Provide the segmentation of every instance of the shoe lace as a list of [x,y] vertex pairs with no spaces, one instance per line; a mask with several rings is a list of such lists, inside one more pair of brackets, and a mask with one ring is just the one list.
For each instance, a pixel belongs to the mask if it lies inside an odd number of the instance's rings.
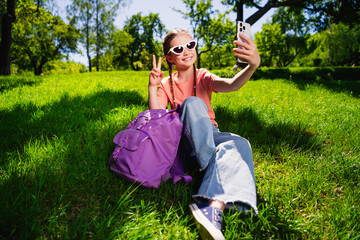
[[214,209],[214,223],[213,223],[216,227],[217,228],[221,230],[222,216],[222,211],[217,209]]

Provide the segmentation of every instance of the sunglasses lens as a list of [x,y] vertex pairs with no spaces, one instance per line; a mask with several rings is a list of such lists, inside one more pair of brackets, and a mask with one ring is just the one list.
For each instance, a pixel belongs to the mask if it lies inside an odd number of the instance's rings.
[[173,52],[177,54],[181,54],[183,51],[183,47],[182,46],[178,46],[174,48],[173,47]]
[[196,44],[196,42],[194,41],[189,42],[186,46],[189,50],[191,50],[195,48]]

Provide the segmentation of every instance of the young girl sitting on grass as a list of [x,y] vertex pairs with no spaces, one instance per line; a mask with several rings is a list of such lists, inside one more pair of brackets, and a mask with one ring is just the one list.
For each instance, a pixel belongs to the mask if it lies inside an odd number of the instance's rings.
[[[206,171],[199,190],[193,197],[196,202],[190,205],[190,209],[195,219],[200,225],[201,229],[200,234],[203,238],[210,236],[214,239],[224,239],[221,229],[222,211],[226,208],[235,208],[239,211],[248,211],[252,209],[257,214],[256,190],[254,168],[251,147],[247,140],[237,135],[219,131],[214,112],[211,106],[211,93],[237,91],[248,81],[260,64],[260,58],[256,46],[251,39],[241,34],[241,37],[247,42],[233,41],[238,47],[233,49],[235,56],[246,61],[248,65],[231,79],[217,76],[204,69],[196,69],[195,64],[197,57],[195,49],[197,43],[186,30],[176,29],[167,34],[163,42],[163,50],[169,69],[169,77],[163,78],[164,74],[161,70],[161,56],[157,62],[153,55],[153,68],[150,74],[148,88],[150,109],[166,109],[169,102],[174,109],[177,104],[181,105],[180,112],[184,130],[184,135],[182,140],[186,140],[191,150],[190,156],[195,157],[200,167],[200,171]],[[178,70],[175,74],[171,72],[174,64]]]

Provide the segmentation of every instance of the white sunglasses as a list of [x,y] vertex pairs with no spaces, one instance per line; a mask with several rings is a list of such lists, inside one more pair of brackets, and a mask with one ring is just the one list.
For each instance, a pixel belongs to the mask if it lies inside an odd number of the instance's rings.
[[185,48],[189,50],[189,51],[194,50],[197,44],[197,41],[196,40],[192,40],[187,43],[188,44],[183,45],[179,45],[171,48],[170,49],[167,54],[170,54],[168,53],[172,52],[177,55],[181,55],[183,53],[184,49]]

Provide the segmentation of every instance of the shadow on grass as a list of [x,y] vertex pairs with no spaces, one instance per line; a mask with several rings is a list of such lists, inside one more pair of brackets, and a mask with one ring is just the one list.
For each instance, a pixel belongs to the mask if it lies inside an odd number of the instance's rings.
[[[9,111],[0,111],[0,140],[1,144],[0,185],[2,213],[0,219],[0,238],[13,239],[34,239],[40,236],[48,236],[79,239],[88,237],[87,232],[92,230],[94,226],[90,224],[94,216],[101,213],[93,209],[99,209],[98,203],[105,200],[109,193],[119,188],[115,183],[109,184],[106,179],[110,179],[110,175],[105,166],[109,148],[113,148],[110,135],[116,134],[112,128],[125,127],[129,122],[119,123],[125,126],[114,126],[106,132],[97,131],[91,126],[92,122],[98,121],[106,123],[105,115],[115,108],[120,108],[117,112],[121,115],[121,109],[133,106],[142,106],[146,104],[145,100],[138,92],[125,90],[119,91],[103,90],[92,95],[72,97],[65,95],[59,100],[40,107],[33,104],[19,105]],[[23,154],[24,146],[32,140],[40,140],[44,143],[34,147],[38,153]],[[6,159],[16,165],[18,160],[20,165],[13,169],[6,169]]]
[[343,80],[339,81],[333,80],[328,80],[324,81],[318,80],[319,81],[311,80],[313,81],[307,80],[291,80],[291,82],[295,84],[300,90],[305,90],[307,86],[319,86],[328,90],[332,91],[336,93],[345,93],[350,96],[357,98],[360,98],[360,80],[358,81],[349,81]]
[[31,86],[38,85],[42,82],[41,78],[21,77],[15,77],[11,76],[13,77],[0,77],[0,93],[9,90],[19,87],[26,86]]
[[[31,103],[26,105],[18,105],[13,109],[9,111],[5,110],[0,111],[0,125],[1,159],[5,158],[7,152],[13,152],[15,149],[21,151],[22,146],[31,139],[36,139],[45,137],[50,139],[55,136],[60,137],[69,134],[86,125],[88,121],[100,119],[111,110],[120,106],[141,105],[145,105],[146,103],[142,96],[138,92],[125,90],[121,91],[104,90],[85,97],[80,96],[72,97],[65,95],[58,101],[49,103],[46,105],[39,107]],[[0,162],[0,166],[4,164],[4,162]]]
[[[278,147],[286,144],[287,148],[307,150],[320,148],[321,144],[318,140],[316,135],[308,132],[300,126],[295,126],[286,123],[270,124],[265,124],[255,112],[251,108],[247,108],[234,112],[225,107],[217,107],[215,110],[216,114],[216,118],[221,130],[235,133],[249,139],[250,143],[259,147],[275,156],[275,160],[279,162],[286,161],[278,155]],[[300,239],[304,236],[297,227],[295,220],[288,216],[288,214],[281,213],[281,209],[277,205],[266,200],[259,194],[258,199],[259,215],[255,217],[247,216],[243,214],[229,212],[225,212],[224,224],[225,236],[230,239],[253,238],[251,239],[290,238]],[[186,170],[193,178],[193,182],[187,184],[179,183],[173,186],[171,182],[163,183],[159,189],[140,189],[134,193],[134,200],[132,203],[132,207],[136,208],[141,205],[139,199],[145,199],[157,206],[159,212],[165,209],[176,208],[185,209],[185,211],[179,211],[179,217],[184,218],[191,216],[188,205],[193,202],[192,195],[197,193],[205,172],[198,172],[199,167],[198,164],[190,159],[187,159]],[[188,223],[192,232],[196,231],[195,226],[190,219]]]
[[[249,140],[252,145],[258,147],[264,151],[271,153],[273,155],[277,156],[277,152],[281,146],[285,146],[290,149],[299,149],[304,150],[321,149],[322,142],[316,133],[308,131],[303,126],[280,122],[281,123],[264,124],[252,108],[246,108],[235,111],[230,111],[225,107],[220,107],[215,108],[216,117],[221,131],[226,132],[231,132],[239,135]],[[280,156],[277,160],[281,162]]]
[[[97,133],[91,130],[84,134],[88,121],[100,120],[113,109],[120,106],[145,105],[145,101],[139,93],[132,91],[114,91],[107,90],[85,97],[70,97],[66,95],[56,102],[40,107],[30,104],[26,106],[18,105],[13,110],[0,112],[1,120],[0,135],[2,160],[7,152],[21,151],[23,146],[31,139],[45,137],[50,139],[55,136],[62,137],[67,145],[64,167],[61,171],[50,165],[57,162],[56,156],[50,159],[43,166],[39,166],[31,173],[14,172],[0,187],[2,194],[0,204],[6,208],[0,219],[0,236],[12,238],[36,238],[40,236],[59,238],[67,238],[80,239],[94,236],[112,239],[119,237],[115,231],[119,229],[130,231],[127,226],[135,223],[136,218],[154,220],[154,224],[158,224],[158,219],[165,219],[169,222],[176,219],[191,216],[187,205],[192,202],[191,195],[197,192],[200,183],[201,173],[191,173],[195,180],[189,184],[178,183],[174,185],[170,182],[164,184],[158,189],[139,189],[133,192],[130,184],[116,177],[107,170],[106,162],[114,145],[108,137],[108,133]],[[277,125],[266,127],[252,109],[245,109],[234,113],[225,108],[217,107],[216,114],[221,130],[236,133],[248,139],[253,143],[267,147],[276,155],[276,146],[283,138],[293,147],[310,148],[318,147],[311,136],[294,126],[286,125]],[[258,207],[264,211],[264,219],[256,220],[254,236],[271,236],[273,229],[262,230],[267,222],[282,231],[284,237],[288,233],[299,234],[288,228],[290,221],[281,216],[278,210]],[[249,232],[253,218],[245,218],[246,225],[243,229]],[[165,210],[173,209],[177,216],[169,218]],[[142,223],[140,228],[152,230],[147,222]],[[236,219],[234,223],[241,224],[243,219]],[[155,212],[161,214],[157,217],[152,217]],[[188,221],[182,223],[186,229]],[[260,199],[260,204],[267,204]],[[115,136],[116,132],[109,134]],[[231,125],[226,123],[236,123]],[[4,165],[2,161],[0,167]]]

